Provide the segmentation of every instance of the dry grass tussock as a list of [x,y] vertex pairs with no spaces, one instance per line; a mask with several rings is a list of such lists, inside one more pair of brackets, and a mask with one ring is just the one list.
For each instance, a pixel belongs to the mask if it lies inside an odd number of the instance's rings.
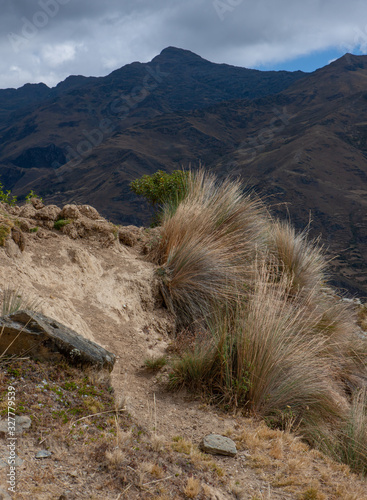
[[237,294],[246,292],[247,283],[251,281],[252,263],[256,254],[266,248],[266,210],[260,201],[249,195],[243,195],[241,183],[226,181],[220,185],[214,176],[206,175],[203,170],[190,175],[188,182],[188,194],[173,214],[169,206],[164,207],[162,230],[160,242],[154,250],[152,257],[160,265],[159,272],[162,279],[162,292],[168,307],[175,312],[184,323],[189,323],[211,312],[214,305],[225,300],[231,301]]
[[318,240],[308,240],[308,227],[298,235],[294,228],[288,223],[284,221],[274,221],[271,225],[270,229],[269,248],[270,252],[274,257],[279,269],[280,274],[288,276],[291,284],[290,293],[311,292],[318,295],[324,286],[325,288],[325,276],[327,269],[327,263],[324,257],[322,250],[318,245]]
[[[260,201],[243,192],[239,181],[218,183],[214,176],[200,172],[190,174],[188,194],[175,211],[167,210],[163,217],[162,237],[154,252],[154,259],[159,265],[163,293],[166,303],[182,323],[199,325],[195,342],[174,364],[170,377],[170,387],[186,386],[206,391],[215,400],[229,407],[240,407],[264,416],[270,425],[298,429],[307,440],[363,473],[367,472],[365,448],[366,418],[365,393],[361,392],[366,383],[367,340],[356,333],[352,312],[326,284],[327,263],[316,241],[308,241],[306,232],[298,234],[288,224],[273,221]],[[345,437],[353,432],[354,445],[348,448]],[[355,461],[352,454],[359,455]]]

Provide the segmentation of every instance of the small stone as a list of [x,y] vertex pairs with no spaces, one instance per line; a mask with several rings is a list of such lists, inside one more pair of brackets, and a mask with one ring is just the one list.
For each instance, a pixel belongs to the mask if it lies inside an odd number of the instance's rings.
[[51,457],[51,455],[52,453],[46,450],[41,450],[37,452],[35,456],[36,459],[42,459]]
[[229,438],[219,435],[215,434],[211,434],[204,437],[202,441],[200,446],[202,450],[207,453],[214,454],[230,456],[234,456],[238,453],[234,441]]

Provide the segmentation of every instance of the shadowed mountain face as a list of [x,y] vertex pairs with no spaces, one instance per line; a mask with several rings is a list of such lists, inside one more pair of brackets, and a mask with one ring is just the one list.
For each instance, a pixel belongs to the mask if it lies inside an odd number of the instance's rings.
[[290,218],[298,229],[303,229],[312,218],[312,236],[319,236],[334,258],[332,265],[334,283],[367,296],[367,56],[347,55],[314,73],[264,72],[211,63],[188,51],[169,47],[149,63],[132,63],[102,78],[70,77],[51,90],[43,84],[25,86],[20,89],[0,90],[0,172],[2,182],[20,196],[33,189],[51,202],[61,204],[73,201],[92,204],[108,218],[120,223],[146,224],[149,220],[149,210],[146,204],[130,192],[129,183],[132,179],[160,168],[170,171],[183,165],[202,163],[222,176],[241,175],[245,182],[265,198],[276,215]]

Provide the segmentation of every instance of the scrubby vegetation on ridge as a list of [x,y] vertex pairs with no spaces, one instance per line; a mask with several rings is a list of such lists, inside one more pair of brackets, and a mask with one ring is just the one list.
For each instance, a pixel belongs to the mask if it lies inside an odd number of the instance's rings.
[[157,264],[163,296],[168,308],[176,314],[179,323],[194,332],[195,338],[174,363],[170,375],[170,385],[173,389],[184,385],[210,395],[213,400],[229,408],[234,407],[263,416],[270,425],[297,430],[313,445],[362,473],[367,474],[367,414],[366,385],[367,337],[360,334],[353,320],[353,311],[327,283],[327,262],[316,241],[308,241],[307,232],[297,234],[288,223],[273,220],[263,203],[253,195],[244,192],[239,180],[229,180],[219,183],[215,176],[201,171],[188,173],[185,197],[175,206],[168,201],[163,207],[160,239],[150,253],[150,258]]

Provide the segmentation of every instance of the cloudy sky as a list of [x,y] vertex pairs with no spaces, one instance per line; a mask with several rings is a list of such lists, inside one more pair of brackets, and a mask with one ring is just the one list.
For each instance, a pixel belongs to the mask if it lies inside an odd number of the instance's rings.
[[348,52],[359,54],[367,53],[367,2],[363,0],[76,0],[0,0],[0,88],[19,87],[28,82],[43,82],[52,87],[71,74],[99,76],[105,75],[129,62],[150,60],[164,48],[170,45],[190,50],[212,61],[259,69],[279,69],[311,71]]

